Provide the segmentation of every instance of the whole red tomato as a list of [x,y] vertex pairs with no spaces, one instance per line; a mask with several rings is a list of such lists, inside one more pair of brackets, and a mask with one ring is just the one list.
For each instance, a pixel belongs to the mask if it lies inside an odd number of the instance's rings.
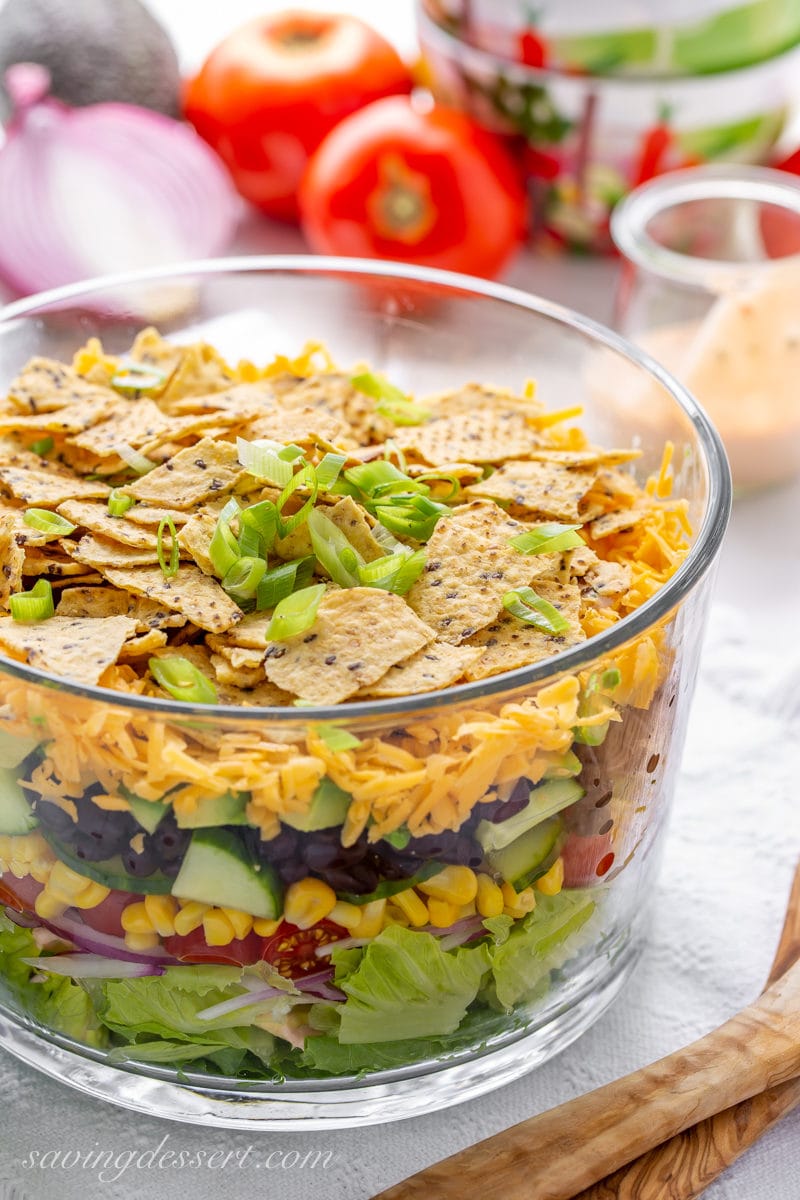
[[329,134],[310,161],[299,192],[303,227],[313,249],[325,253],[398,260],[486,276],[496,275],[524,235],[525,197],[514,164],[499,142],[460,112],[437,106],[423,112],[408,98],[395,97],[378,101],[346,119]]
[[410,91],[410,74],[391,45],[367,25],[353,16],[302,11],[285,11],[255,19],[229,35],[213,50],[196,77],[188,83],[185,99],[186,116],[226,162],[239,193],[270,215],[283,219],[297,219],[296,191],[309,155],[339,121],[374,99]]

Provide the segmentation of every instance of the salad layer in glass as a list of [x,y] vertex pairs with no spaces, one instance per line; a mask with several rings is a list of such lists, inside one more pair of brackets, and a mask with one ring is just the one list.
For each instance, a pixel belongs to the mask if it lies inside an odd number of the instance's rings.
[[35,1023],[123,1060],[261,1080],[347,1076],[446,1056],[525,1025],[550,988],[601,940],[608,887],[635,854],[646,855],[658,826],[647,810],[669,760],[676,681],[673,626],[667,617],[576,670],[558,667],[536,688],[502,675],[556,657],[609,630],[651,598],[689,553],[687,503],[671,498],[671,446],[654,476],[638,483],[635,448],[598,448],[579,430],[576,407],[546,408],[530,382],[519,392],[472,382],[434,396],[411,397],[363,364],[343,372],[314,344],[294,358],[231,366],[208,344],[178,346],[148,328],[124,357],[110,356],[94,338],[68,364],[39,357],[23,365],[0,409],[0,652],[0,975],[13,1003]]

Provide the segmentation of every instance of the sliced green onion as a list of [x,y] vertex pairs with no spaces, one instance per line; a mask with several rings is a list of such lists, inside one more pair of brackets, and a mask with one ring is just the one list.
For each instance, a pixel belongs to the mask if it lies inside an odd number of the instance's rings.
[[382,524],[393,533],[408,536],[420,541],[426,541],[431,535],[439,519],[452,515],[448,507],[419,494],[404,493],[383,498],[375,503],[375,513]]
[[266,641],[280,641],[304,632],[314,624],[320,602],[326,590],[325,583],[304,588],[285,597],[276,607],[266,634]]
[[359,465],[346,470],[344,478],[354,485],[366,496],[371,498],[392,487],[399,487],[408,491],[428,491],[423,484],[418,490],[414,481],[385,459]]
[[581,525],[569,525],[552,522],[538,525],[510,539],[510,545],[522,553],[531,554],[538,554],[550,552],[561,552],[586,545],[578,533]]
[[295,589],[305,587],[312,578],[315,558],[311,555],[284,563],[265,572],[256,590],[256,609],[262,611],[274,608],[285,597],[291,594]]
[[373,537],[386,552],[388,555],[400,552],[411,554],[411,549],[396,539],[392,533],[386,528],[382,524],[378,523],[372,530]]
[[240,532],[238,540],[238,548],[241,557],[260,557],[260,536],[257,529],[240,520]]
[[[315,469],[306,463],[290,480],[282,492],[277,503],[277,532],[282,539],[306,521],[315,504],[318,491]],[[299,510],[295,513],[284,518],[283,511],[285,506],[296,490],[301,489],[309,489],[310,494]]]
[[216,575],[220,578],[224,577],[240,556],[238,542],[232,531],[228,522],[221,514],[217,521],[216,528],[209,545],[209,555]]
[[554,635],[561,634],[570,628],[569,623],[553,605],[541,597],[531,587],[524,587],[519,589],[505,593],[502,600],[504,608],[513,615],[543,632]]
[[111,386],[124,394],[137,394],[151,390],[164,385],[166,378],[164,374],[147,365],[132,363],[124,364],[123,369],[111,378]]
[[45,534],[49,538],[64,537],[74,532],[76,526],[60,515],[49,510],[37,508],[30,508],[23,514],[23,522],[30,527]]
[[271,501],[265,500],[249,506],[239,512],[240,540],[240,548],[245,528],[253,530],[258,537],[260,555],[265,558],[273,546],[277,529],[278,518],[275,504]]
[[398,553],[378,559],[359,567],[358,572],[359,581],[362,585],[374,587],[401,595],[405,594],[419,577],[425,567],[426,555],[422,549],[412,553]]
[[217,702],[217,694],[214,685],[193,663],[181,656],[154,658],[149,659],[149,670],[159,685],[174,698],[181,701],[203,704],[213,704]]
[[236,498],[231,496],[220,511],[218,519],[229,524],[234,518],[239,516],[241,511],[239,504]]
[[[160,521],[157,531],[157,549],[158,561],[164,577],[168,579],[173,577],[177,574],[179,567],[179,548],[177,538],[177,531],[173,519],[167,515]],[[165,529],[169,531],[171,542],[169,561],[167,563],[163,541]]]
[[611,668],[604,671],[601,677],[601,685],[605,690],[610,691],[618,687],[621,681],[621,674],[618,668]]
[[400,828],[400,829],[384,834],[382,840],[385,841],[397,850],[404,850],[407,846],[411,839],[411,835],[408,829]]
[[12,618],[19,623],[35,623],[48,619],[54,615],[54,608],[51,584],[45,579],[39,579],[30,591],[13,594],[9,598],[9,605]]
[[361,740],[345,730],[332,725],[321,724],[316,726],[316,732],[330,750],[338,752],[356,748],[362,745]]
[[109,495],[108,504],[108,511],[110,516],[117,518],[122,517],[128,510],[134,506],[135,502],[133,498],[122,493],[119,488],[114,488]]
[[417,425],[430,418],[431,412],[414,404],[401,390],[384,379],[371,372],[351,377],[350,381],[353,387],[376,400],[378,412],[392,420],[395,424],[404,426]]
[[298,450],[301,458],[303,452],[297,447],[285,447],[280,443],[267,438],[249,442],[241,438],[237,438],[237,449],[240,463],[249,473],[259,478],[265,479],[279,487],[285,487],[293,477],[293,463],[298,455],[285,456],[287,450]]
[[345,455],[327,452],[316,468],[317,481],[319,489],[327,492],[336,482],[347,459]]
[[145,474],[156,468],[157,464],[152,461],[137,451],[127,443],[119,443],[113,447],[115,453],[126,462],[126,463],[136,474],[141,475]]
[[406,457],[401,447],[399,447],[393,439],[387,439],[384,444],[384,459],[390,462],[393,456],[397,461],[396,464],[401,473],[406,471]]
[[54,445],[54,439],[49,436],[33,442],[30,446],[30,451],[39,456],[43,457],[53,449]]
[[333,580],[342,587],[357,587],[359,582],[357,571],[363,560],[351,545],[344,532],[328,518],[320,508],[316,508],[308,516],[308,526],[314,553],[321,564],[328,572]]
[[229,596],[237,602],[241,601],[246,602],[254,599],[259,585],[267,569],[267,565],[263,558],[247,556],[238,559],[231,567],[222,580],[222,586]]
[[414,483],[423,484],[429,481],[436,483],[441,482],[450,484],[450,490],[447,495],[436,497],[441,503],[449,503],[458,495],[461,489],[461,484],[459,480],[455,475],[449,474],[443,474],[435,472],[429,472],[415,477]]

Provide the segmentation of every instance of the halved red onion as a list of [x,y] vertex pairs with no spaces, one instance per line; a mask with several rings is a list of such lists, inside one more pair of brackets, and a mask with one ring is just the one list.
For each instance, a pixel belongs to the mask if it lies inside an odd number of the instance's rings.
[[38,922],[60,935],[68,938],[83,950],[118,960],[166,966],[177,965],[179,960],[168,954],[160,945],[141,952],[131,950],[121,938],[91,929],[79,920],[63,914],[55,922],[42,920]]

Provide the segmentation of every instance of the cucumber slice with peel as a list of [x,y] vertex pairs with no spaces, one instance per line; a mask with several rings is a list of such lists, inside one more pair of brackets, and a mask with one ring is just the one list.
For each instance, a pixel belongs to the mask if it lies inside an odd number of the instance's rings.
[[509,845],[526,832],[581,799],[585,793],[583,788],[572,778],[549,780],[532,789],[527,806],[506,820],[499,822],[481,821],[477,827],[475,836],[487,854],[500,850]]
[[0,834],[15,836],[27,834],[39,824],[24,791],[17,781],[17,767],[11,768],[0,768]]
[[282,911],[282,891],[278,877],[267,863],[254,862],[235,833],[220,828],[196,830],[185,855],[178,875],[173,882],[172,894],[180,898],[239,910],[257,917],[272,919],[279,917]]
[[563,826],[559,817],[552,818],[529,829],[510,844],[486,855],[490,867],[519,892],[548,871],[557,858],[561,847]]

